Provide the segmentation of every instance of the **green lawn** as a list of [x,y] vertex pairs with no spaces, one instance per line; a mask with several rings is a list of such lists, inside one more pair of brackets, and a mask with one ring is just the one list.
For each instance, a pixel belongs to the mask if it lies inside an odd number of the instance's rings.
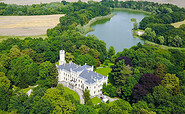
[[106,76],[110,73],[112,69],[110,67],[106,67],[104,68],[100,68],[96,69],[96,72],[102,75]]
[[74,91],[66,87],[64,87],[66,93],[68,94],[72,94],[75,99],[79,101],[80,101],[80,98],[78,94]]
[[93,97],[95,98],[92,98],[92,101],[94,105],[98,105],[96,104],[101,103],[101,99],[97,97]]

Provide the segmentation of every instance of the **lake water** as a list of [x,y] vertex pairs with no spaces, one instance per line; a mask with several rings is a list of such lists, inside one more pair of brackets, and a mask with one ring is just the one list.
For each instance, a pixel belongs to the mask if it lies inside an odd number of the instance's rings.
[[114,46],[116,52],[123,51],[124,48],[129,48],[133,46],[133,45],[137,45],[137,43],[142,42],[140,43],[144,44],[144,41],[143,41],[138,38],[134,38],[133,35],[132,31],[133,25],[134,22],[131,22],[131,18],[136,18],[137,22],[139,23],[146,15],[142,13],[129,12],[123,11],[115,11],[111,13],[113,13],[116,15],[109,20],[105,22],[101,23],[95,24],[91,26],[91,27],[95,30],[86,34],[94,35],[99,38],[98,39],[102,40],[107,44],[107,48],[111,47],[109,46]]

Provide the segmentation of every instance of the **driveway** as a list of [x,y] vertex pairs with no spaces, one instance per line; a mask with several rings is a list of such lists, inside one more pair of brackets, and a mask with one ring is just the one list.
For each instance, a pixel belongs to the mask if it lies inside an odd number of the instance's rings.
[[64,84],[62,85],[74,91],[79,95],[80,99],[80,104],[85,104],[83,96],[83,91],[75,87],[73,88],[75,89],[70,88],[67,86],[67,82],[61,81],[63,82],[58,82],[60,83]]

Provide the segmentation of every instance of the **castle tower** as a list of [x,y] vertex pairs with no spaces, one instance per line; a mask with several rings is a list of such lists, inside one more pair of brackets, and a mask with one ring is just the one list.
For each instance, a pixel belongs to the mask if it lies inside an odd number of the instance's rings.
[[65,51],[64,50],[60,50],[59,54],[60,56],[59,65],[62,65],[66,63],[65,58]]

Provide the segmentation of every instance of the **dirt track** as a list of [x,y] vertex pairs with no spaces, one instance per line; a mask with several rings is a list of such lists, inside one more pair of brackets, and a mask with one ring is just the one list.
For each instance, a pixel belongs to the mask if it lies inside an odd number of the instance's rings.
[[46,34],[46,32],[48,28],[52,28],[58,24],[59,22],[59,18],[65,15],[63,14],[59,14],[61,15],[52,15],[34,16],[0,16],[0,36],[5,36],[9,35],[22,36],[41,35]]
[[[45,3],[56,2],[60,2],[63,0],[4,0],[0,1],[0,2],[4,2],[8,4],[12,4],[27,5],[36,4]],[[149,1],[153,2],[164,3],[169,3],[177,5],[181,7],[185,7],[185,0],[140,0],[140,1]],[[79,0],[67,0],[65,1],[72,2],[76,2]],[[90,1],[88,0],[80,0],[84,2]],[[92,0],[95,1],[102,1],[100,0]],[[127,1],[125,0],[119,0],[122,1]],[[137,0],[134,1],[139,1]]]

